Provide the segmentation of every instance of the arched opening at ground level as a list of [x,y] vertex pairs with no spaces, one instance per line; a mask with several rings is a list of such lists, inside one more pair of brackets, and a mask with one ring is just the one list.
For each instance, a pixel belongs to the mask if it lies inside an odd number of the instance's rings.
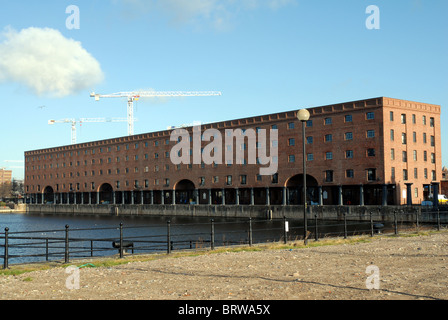
[[113,199],[114,195],[113,187],[109,184],[107,183],[105,183],[101,185],[98,192],[99,192],[99,203],[102,204],[108,204],[113,203]]
[[174,192],[175,200],[175,204],[196,204],[197,200],[197,190],[195,190],[195,186],[193,182],[187,179],[185,179],[180,181],[174,186],[175,194]]
[[47,186],[44,190],[43,195],[43,199],[44,203],[48,203],[49,204],[54,203],[55,198],[54,195],[54,190],[51,186]]
[[[286,203],[292,205],[300,205],[304,203],[303,194],[303,174],[297,174],[287,180],[286,185],[287,190],[286,197]],[[306,175],[306,195],[308,204],[319,204],[319,195],[318,182],[314,177],[310,175]]]

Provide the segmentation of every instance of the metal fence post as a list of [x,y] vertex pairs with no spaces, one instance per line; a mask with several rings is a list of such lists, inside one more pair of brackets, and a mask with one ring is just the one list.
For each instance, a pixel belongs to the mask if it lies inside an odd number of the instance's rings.
[[66,225],[65,228],[65,263],[68,263],[69,261],[69,225]]
[[318,219],[318,215],[316,212],[315,214],[315,241],[318,241],[318,221],[317,217]]
[[49,240],[50,239],[46,238],[46,261],[50,260],[49,259]]
[[440,222],[440,210],[441,209],[437,208],[437,229],[439,232],[441,227]]
[[119,227],[120,235],[120,245],[119,254],[120,258],[123,258],[123,223],[120,223]]
[[283,221],[284,219],[284,244],[288,243],[287,242],[287,223],[285,215]]
[[343,213],[344,217],[344,239],[347,239],[347,223],[346,212]]
[[419,217],[418,210],[416,210],[416,231],[419,232]]
[[214,250],[214,235],[215,237],[214,230],[214,219],[211,219],[211,250]]
[[248,234],[249,242],[249,246],[252,246],[253,242],[252,241],[252,218],[249,218],[249,236]]
[[398,229],[397,214],[397,210],[394,210],[394,234],[397,235],[398,235]]
[[370,212],[370,226],[371,232],[371,236],[372,238],[374,234],[373,225],[373,219],[372,214],[374,213]]
[[170,226],[170,220],[168,220],[167,223],[167,254],[170,254],[171,252],[171,243]]
[[7,226],[5,229],[5,239],[4,256],[4,269],[8,269],[8,261],[9,257],[8,256],[8,233],[9,229]]

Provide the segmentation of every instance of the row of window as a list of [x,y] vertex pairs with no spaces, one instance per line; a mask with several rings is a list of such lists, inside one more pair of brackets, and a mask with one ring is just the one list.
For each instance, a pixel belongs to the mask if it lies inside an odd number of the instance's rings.
[[[403,169],[402,177],[404,181],[408,181],[409,179],[409,174],[408,169]],[[413,171],[413,175],[414,179],[419,179],[418,168],[414,168]],[[394,180],[396,179],[395,168],[396,167],[391,167],[391,179]],[[432,181],[436,181],[437,175],[436,177],[436,172],[437,171],[433,170],[431,172],[431,179]],[[424,179],[428,179],[428,170],[429,169],[425,168],[423,170],[423,177]]]
[[[401,136],[401,140],[402,144],[407,144],[407,135],[406,133],[402,133]],[[395,134],[394,129],[391,129],[390,132],[390,140],[393,141],[395,140]],[[435,145],[435,136],[431,135],[430,138],[430,143],[431,147],[434,147]],[[417,133],[415,132],[414,131],[412,135],[413,143],[417,143]],[[423,133],[422,138],[423,143],[426,144],[427,142],[427,134],[425,133]]]
[[[407,122],[407,118],[406,114],[401,114],[400,117],[401,124],[406,124]],[[434,127],[435,125],[435,118],[431,117],[430,116],[429,121],[430,127]],[[416,124],[417,122],[417,118],[415,114],[412,114],[411,117],[412,124]],[[422,124],[426,126],[427,124],[427,117],[426,115],[422,115]],[[392,111],[390,111],[390,115],[389,117],[390,121],[394,122],[394,112]]]
[[[407,151],[402,151],[402,161],[404,162],[408,162],[408,158]],[[418,154],[417,150],[413,150],[412,155],[413,153],[413,159],[414,161],[418,161]],[[431,153],[430,156],[430,160],[433,165],[436,161],[435,156],[436,158],[435,153]],[[392,148],[390,154],[390,156],[391,160],[395,160],[395,150],[396,149]],[[423,151],[423,161],[427,162],[428,160],[428,153],[427,151]]]

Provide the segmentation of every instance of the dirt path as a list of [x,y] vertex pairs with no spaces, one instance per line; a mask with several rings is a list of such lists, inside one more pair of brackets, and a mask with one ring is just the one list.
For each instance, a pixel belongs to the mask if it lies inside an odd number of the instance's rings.
[[[72,273],[63,268],[55,268],[12,276],[0,276],[0,293],[2,300],[51,300],[120,300],[143,299],[172,300],[249,300],[332,299],[347,300],[444,299],[448,299],[448,231],[424,236],[400,237],[376,237],[368,243],[345,244],[305,248],[240,252],[228,252],[137,262],[111,267],[79,268]],[[79,274],[79,289],[76,288],[75,274]],[[367,267],[372,269],[366,274]],[[369,291],[368,286],[374,287]]]

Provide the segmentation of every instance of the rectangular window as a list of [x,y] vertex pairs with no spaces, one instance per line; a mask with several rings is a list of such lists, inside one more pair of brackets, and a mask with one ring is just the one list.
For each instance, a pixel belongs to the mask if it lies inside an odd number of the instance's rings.
[[376,169],[370,168],[368,169],[367,170],[367,180],[370,181],[375,181],[376,179]]
[[241,175],[240,178],[240,182],[242,185],[246,185],[247,181],[247,175]]
[[295,162],[295,155],[289,155],[288,158],[288,162],[293,163]]
[[423,133],[423,143],[426,144],[427,142],[427,137],[426,133]]
[[346,159],[352,159],[353,157],[353,150],[346,150],[345,155]]
[[402,139],[402,144],[407,144],[407,140],[406,133],[402,133],[402,137],[401,141]]
[[346,133],[345,134],[345,140],[352,140],[353,138],[353,134],[352,132],[348,132]]
[[366,120],[370,120],[374,119],[374,112],[367,112],[366,115]]
[[414,168],[414,179],[418,179],[418,169],[416,168]]
[[427,151],[424,151],[423,153],[423,157],[425,162],[427,161]]
[[352,115],[345,115],[345,122],[347,123],[348,122],[352,122]]
[[415,132],[413,132],[413,142],[416,143],[417,141],[417,133]]
[[294,127],[294,122],[290,122],[289,124],[288,122],[288,129],[294,129],[295,125]]
[[313,121],[312,120],[308,120],[307,122],[306,120],[306,127],[312,127],[313,125]]
[[416,122],[416,115],[414,114],[412,114],[412,123],[415,124]]
[[391,160],[395,160],[395,150],[393,147],[391,150]]
[[313,136],[310,136],[306,138],[307,142],[307,144],[313,144]]
[[332,119],[330,116],[329,118],[325,118],[324,123],[326,125],[331,125],[332,123]]
[[426,117],[424,114],[422,117],[422,121],[423,125],[426,125]]
[[436,171],[434,170],[432,170],[432,181],[436,181]]
[[407,169],[403,169],[403,180],[406,181],[408,180],[408,173]]
[[226,185],[232,185],[232,177],[233,176],[230,175],[226,176]]
[[435,137],[433,136],[430,137],[431,146],[434,147],[435,145]]
[[367,133],[367,138],[374,138],[375,136],[375,131],[373,130],[368,130]]
[[414,191],[414,197],[417,198],[418,198],[418,188],[415,188]]
[[424,178],[427,179],[428,179],[428,169],[426,168],[424,168]]
[[402,151],[402,160],[403,162],[407,162],[407,152],[406,151]]
[[374,157],[375,155],[375,150],[374,148],[371,148],[367,149],[367,156],[370,157]]
[[331,142],[332,140],[332,134],[329,134],[325,135],[325,142]]
[[347,169],[346,172],[346,178],[354,178],[354,170],[352,169]]
[[434,118],[432,117],[430,117],[430,127],[434,127],[435,123],[434,122]]
[[332,152],[326,152],[326,154],[325,159],[328,160],[332,160],[333,159]]
[[416,161],[417,161],[417,151],[415,150],[413,150],[413,160]]
[[331,170],[326,170],[325,173],[325,182],[332,182],[333,180],[333,171]]
[[393,141],[394,141],[394,131],[392,128],[390,131],[390,140]]
[[273,184],[277,184],[278,182],[278,173],[274,173],[276,174],[272,175],[271,181]]
[[295,144],[295,139],[293,138],[289,138],[288,141],[288,145],[290,146],[294,146]]
[[395,167],[391,167],[391,179],[394,180],[395,178]]
[[402,124],[406,124],[406,114],[401,114],[401,122]]
[[313,161],[314,159],[314,155],[312,153],[308,153],[310,154],[307,154],[307,161]]
[[433,163],[434,165],[435,161],[435,153],[431,153],[431,163]]
[[394,115],[393,111],[390,111],[390,121],[394,121]]

